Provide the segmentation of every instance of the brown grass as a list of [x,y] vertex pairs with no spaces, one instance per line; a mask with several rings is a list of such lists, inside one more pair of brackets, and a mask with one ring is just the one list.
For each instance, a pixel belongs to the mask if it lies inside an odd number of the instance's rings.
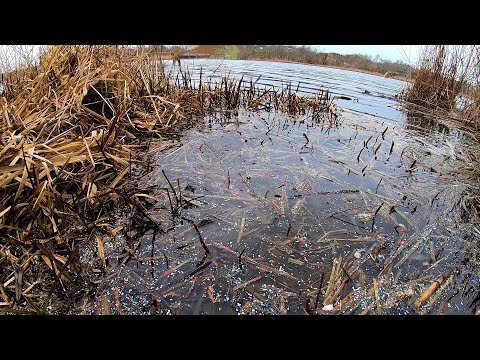
[[406,101],[432,109],[455,113],[461,121],[477,129],[480,124],[480,52],[478,46],[454,46],[436,45],[434,46],[427,46],[423,48],[412,85],[407,90],[405,94]]

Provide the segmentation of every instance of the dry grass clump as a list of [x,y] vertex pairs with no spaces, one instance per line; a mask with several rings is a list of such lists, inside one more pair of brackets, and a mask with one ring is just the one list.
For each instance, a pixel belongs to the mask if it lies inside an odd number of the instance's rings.
[[[151,132],[155,129],[169,126],[183,116],[180,110],[180,104],[158,95],[156,79],[147,72],[154,70],[144,64],[147,60],[140,57],[131,61],[122,61],[122,50],[114,47],[97,47],[59,46],[44,54],[39,65],[19,72],[9,72],[4,77],[1,119],[0,183],[2,218],[2,227],[9,235],[13,231],[17,240],[22,241],[27,233],[38,232],[47,237],[54,236],[59,244],[64,241],[58,231],[76,206],[97,207],[104,196],[112,198],[111,186],[121,182],[130,164],[130,153],[140,145],[133,144],[140,133]],[[82,204],[74,204],[78,199]]]
[[424,47],[422,51],[413,82],[406,90],[405,95],[406,101],[432,109],[455,113],[461,121],[476,128],[480,125],[480,48],[474,45],[470,46],[455,46],[435,45]]
[[[0,259],[3,305],[11,310],[27,300],[37,312],[44,312],[55,288],[70,289],[77,280],[81,270],[75,243],[82,234],[91,235],[98,224],[107,219],[114,203],[123,197],[117,192],[124,182],[133,162],[140,161],[136,151],[145,147],[140,140],[142,136],[155,134],[184,117],[180,103],[170,101],[168,96],[161,96],[160,87],[163,79],[157,63],[150,62],[143,54],[133,57],[130,51],[119,47],[55,46],[40,56],[39,63],[25,62],[23,67],[5,71],[3,75],[0,120]],[[53,272],[54,278],[40,281],[40,273],[48,268]]]

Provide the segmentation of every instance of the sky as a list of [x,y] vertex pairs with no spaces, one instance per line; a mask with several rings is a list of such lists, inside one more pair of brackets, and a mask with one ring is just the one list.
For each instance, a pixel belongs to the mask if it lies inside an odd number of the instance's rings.
[[396,61],[400,60],[407,63],[415,64],[418,59],[421,46],[417,45],[315,45],[313,46],[317,51],[334,52],[341,54],[355,54],[370,55],[374,57],[378,54],[384,60]]

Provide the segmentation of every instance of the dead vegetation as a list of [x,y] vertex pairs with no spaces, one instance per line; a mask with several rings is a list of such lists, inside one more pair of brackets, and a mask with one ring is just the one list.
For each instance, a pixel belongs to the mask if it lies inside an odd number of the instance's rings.
[[461,122],[477,130],[480,125],[480,55],[479,48],[475,45],[468,46],[462,45],[449,46],[443,45],[436,45],[432,46],[425,46],[422,51],[412,84],[406,90],[404,95],[406,101],[451,115]]
[[[149,59],[148,53],[117,46],[54,46],[43,51],[39,58],[15,50],[2,59],[2,77],[0,85],[0,250],[0,312],[17,313],[47,313],[64,312],[75,302],[92,293],[96,285],[90,281],[89,273],[102,271],[105,261],[102,239],[98,234],[121,204],[127,204],[136,210],[135,225],[163,230],[145,211],[148,201],[148,190],[138,188],[135,180],[149,172],[149,162],[142,155],[152,142],[162,142],[174,131],[194,125],[207,114],[216,111],[234,111],[241,106],[256,109],[285,111],[292,115],[308,113],[315,117],[326,116],[334,122],[336,117],[327,92],[310,99],[299,97],[288,88],[282,92],[271,89],[258,89],[253,82],[247,83],[226,78],[218,82],[194,84],[188,74],[182,72],[174,79],[165,76],[162,63]],[[81,262],[78,252],[79,244],[97,242],[99,268],[92,269]]]

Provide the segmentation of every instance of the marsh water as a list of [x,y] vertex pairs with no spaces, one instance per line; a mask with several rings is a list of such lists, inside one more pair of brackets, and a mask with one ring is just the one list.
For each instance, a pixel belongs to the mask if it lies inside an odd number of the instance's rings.
[[[141,240],[135,245],[121,233],[105,238],[105,251],[112,264],[98,290],[99,301],[91,311],[101,312],[106,302],[122,313],[225,314],[385,313],[392,314],[437,313],[475,313],[478,293],[477,247],[480,231],[465,215],[465,196],[474,184],[465,165],[473,160],[476,140],[454,127],[448,127],[398,102],[395,95],[407,84],[401,81],[360,73],[305,65],[249,61],[194,60],[182,62],[194,79],[218,78],[225,75],[256,81],[259,87],[281,87],[289,83],[302,95],[312,95],[327,88],[333,96],[339,116],[338,124],[302,116],[292,117],[283,113],[240,110],[238,114],[223,113],[211,116],[173,140],[164,139],[149,155],[153,169],[141,182],[155,200],[149,214],[162,224],[163,232],[152,231],[131,235]],[[421,308],[412,304],[439,276],[445,277],[442,286]],[[121,253],[129,246],[134,255],[128,262],[121,262]],[[174,209],[174,196],[183,199],[184,205]],[[120,221],[127,224],[130,214],[127,210]]]

